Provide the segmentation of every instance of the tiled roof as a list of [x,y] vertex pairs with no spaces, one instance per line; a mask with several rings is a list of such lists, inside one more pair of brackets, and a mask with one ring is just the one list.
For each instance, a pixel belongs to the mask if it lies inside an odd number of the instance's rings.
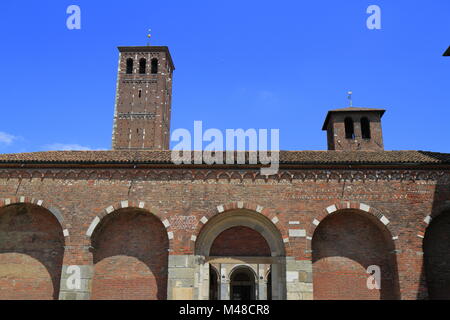
[[[409,164],[450,164],[450,154],[421,151],[309,151],[280,151],[280,164]],[[3,164],[63,164],[171,164],[171,151],[133,151],[54,151],[10,154],[0,154],[0,166]],[[248,158],[248,151],[245,156]]]
[[346,108],[341,108],[329,110],[328,112],[358,112],[373,111],[380,112],[384,113],[386,111],[385,109],[375,108],[356,107],[344,107]]

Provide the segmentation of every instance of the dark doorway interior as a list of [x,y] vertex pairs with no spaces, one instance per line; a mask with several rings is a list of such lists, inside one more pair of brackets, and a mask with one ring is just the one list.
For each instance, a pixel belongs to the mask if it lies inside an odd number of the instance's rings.
[[209,299],[212,300],[218,300],[218,274],[216,270],[211,265],[210,268],[210,284],[209,289],[210,287],[209,294]]
[[254,274],[249,268],[245,267],[240,267],[233,272],[231,276],[231,285],[230,300],[255,300],[256,293],[255,278]]

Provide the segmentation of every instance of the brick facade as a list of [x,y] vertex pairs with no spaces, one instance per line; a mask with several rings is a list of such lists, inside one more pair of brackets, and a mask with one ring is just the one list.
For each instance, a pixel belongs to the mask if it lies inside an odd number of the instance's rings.
[[267,243],[263,236],[253,229],[246,227],[233,227],[222,232],[214,241],[209,252],[211,256],[270,256],[271,252]]
[[[120,54],[117,80],[116,99],[114,118],[113,141],[113,149],[138,149],[169,150],[172,88],[172,80],[174,67],[167,47],[149,47],[119,47]],[[130,69],[126,69],[128,62]]]
[[[441,270],[442,263],[448,265],[448,251],[442,242],[449,230],[445,216],[431,220],[433,233],[429,235],[426,227],[431,218],[444,212],[450,196],[450,173],[432,170],[408,173],[410,178],[395,175],[399,170],[377,170],[377,178],[365,177],[352,179],[351,170],[282,170],[277,177],[268,180],[244,178],[240,179],[228,179],[219,174],[214,178],[207,178],[207,169],[197,169],[204,174],[202,179],[183,179],[178,171],[183,169],[164,170],[164,179],[142,178],[147,171],[158,171],[154,169],[48,169],[2,169],[9,172],[9,177],[0,179],[0,220],[2,244],[2,284],[2,298],[52,298],[52,289],[57,296],[64,297],[64,283],[59,283],[62,253],[64,266],[75,265],[93,267],[93,275],[86,293],[93,298],[165,298],[164,285],[167,275],[167,256],[187,256],[195,254],[195,244],[206,225],[216,217],[244,209],[271,222],[278,231],[287,257],[312,263],[312,280],[307,272],[298,272],[307,284],[310,279],[316,289],[315,298],[379,298],[381,293],[363,290],[367,279],[364,273],[369,264],[380,265],[383,273],[386,265],[389,271],[382,274],[388,279],[398,278],[398,288],[382,281],[382,288],[388,287],[386,297],[407,299],[428,298],[427,284],[442,278],[448,282],[449,274]],[[38,293],[24,289],[29,276],[43,279],[44,272],[47,277]],[[227,254],[239,256],[241,248],[249,249],[245,235],[232,240],[237,250],[227,249]],[[13,287],[5,272],[19,258],[24,269],[15,269],[14,278],[20,280]],[[346,173],[349,179],[340,181],[331,176]],[[430,260],[424,265],[424,253],[441,260]],[[121,172],[121,178],[110,178],[108,173]],[[440,288],[436,296],[448,295],[447,289]],[[34,224],[25,219],[27,215],[37,217]],[[24,243],[36,243],[30,253]],[[97,218],[98,222],[90,236],[89,229]],[[50,285],[52,277],[57,283],[53,290]],[[350,273],[354,273],[353,282],[347,281]],[[60,223],[55,217],[53,211],[60,214]],[[424,233],[428,242],[423,251]],[[304,229],[304,235],[291,232]],[[119,278],[108,277],[108,272]],[[425,270],[430,274],[427,282]],[[303,178],[295,175],[301,171]],[[134,284],[132,279],[141,279]]]
[[[270,176],[261,175],[262,164],[173,164],[168,146],[170,118],[172,63],[166,47],[129,47],[121,49],[112,151],[74,151],[0,155],[0,299],[206,299],[210,298],[229,299],[243,294],[236,279],[251,279],[252,299],[432,299],[450,298],[450,250],[447,245],[450,232],[450,155],[418,151],[384,151],[381,130],[381,109],[355,109],[335,110],[328,115],[324,128],[328,133],[329,149],[338,151],[281,151],[279,172]],[[356,120],[366,116],[370,121],[370,136],[360,143],[361,127],[354,126],[355,137],[337,147],[338,140],[346,139],[344,120],[350,113]],[[158,57],[159,74],[136,73],[140,59],[151,60]],[[368,271],[372,265],[380,268],[381,289],[368,289]],[[126,73],[129,58],[134,60],[133,73]]]

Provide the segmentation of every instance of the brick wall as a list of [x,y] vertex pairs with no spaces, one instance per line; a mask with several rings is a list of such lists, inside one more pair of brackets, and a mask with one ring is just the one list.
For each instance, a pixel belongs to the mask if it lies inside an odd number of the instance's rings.
[[61,227],[55,217],[43,208],[31,205],[12,205],[0,208],[0,299],[53,299],[58,297],[60,285],[60,279],[64,249],[64,240]]
[[[286,256],[295,260],[291,264],[311,261],[324,250],[339,250],[325,237],[321,243],[314,241],[320,251],[314,252],[311,240],[316,234],[336,235],[348,250],[372,250],[374,254],[370,261],[359,264],[349,264],[343,259],[343,268],[354,268],[362,278],[366,263],[384,264],[385,250],[380,246],[381,236],[372,226],[381,224],[386,228],[394,250],[388,246],[396,260],[400,295],[402,299],[426,298],[428,294],[423,266],[423,237],[427,229],[426,217],[439,215],[450,199],[450,174],[436,175],[434,171],[416,171],[403,173],[397,170],[337,170],[333,169],[289,170],[281,168],[280,174],[267,180],[252,178],[252,170],[248,169],[245,176],[237,170],[233,171],[202,169],[166,169],[76,168],[64,169],[50,168],[38,169],[7,169],[0,172],[0,218],[11,217],[9,202],[19,202],[14,206],[23,207],[27,205],[20,201],[37,203],[41,199],[44,207],[57,209],[61,216],[61,224],[44,208],[48,222],[35,224],[20,220],[11,224],[26,234],[36,234],[41,245],[33,252],[27,251],[22,240],[17,240],[10,223],[1,222],[2,247],[8,242],[9,250],[29,256],[50,254],[50,246],[57,257],[49,274],[59,278],[62,250],[57,251],[65,240],[64,265],[95,266],[96,275],[92,284],[92,298],[111,297],[164,298],[165,255],[193,255],[196,241],[206,221],[222,213],[243,208],[272,221],[285,247]],[[124,205],[121,200],[127,200],[126,206],[146,211],[141,215],[125,211],[115,216]],[[353,208],[351,222],[338,219],[340,212],[348,207]],[[132,279],[137,275],[148,282],[138,290]],[[345,282],[334,274],[330,282],[331,286],[338,287]],[[100,220],[91,237],[86,234],[96,217]],[[55,296],[56,289],[37,290],[48,297]],[[314,272],[317,295],[321,295],[320,278]],[[332,215],[327,211],[334,205],[337,211]],[[357,228],[366,228],[367,232],[354,233]],[[357,212],[370,220],[355,218]],[[26,297],[29,293],[19,291],[16,295]],[[5,282],[6,272],[2,271],[0,279]],[[440,241],[430,241],[430,247],[435,246]],[[61,235],[64,228],[68,230],[65,238]],[[315,271],[320,270],[320,264],[315,264]],[[40,226],[45,226],[45,233],[41,233]],[[122,288],[134,288],[126,293]],[[128,251],[126,258],[119,254]],[[15,276],[20,281],[26,277]],[[335,258],[330,258],[332,267]],[[227,178],[241,175],[241,178]],[[440,223],[436,217],[433,223]],[[336,221],[331,220],[336,213]],[[344,252],[336,251],[344,257]]]
[[[343,210],[326,218],[317,228],[312,241],[313,259],[314,298],[323,300],[334,299],[342,299],[346,300],[355,299],[363,300],[376,299],[399,299],[399,291],[397,273],[393,250],[394,246],[386,229],[382,231],[383,225],[353,210]],[[375,265],[380,268],[380,280],[381,290],[369,289],[367,285],[368,276],[367,267]]]
[[92,283],[92,299],[165,299],[167,288],[168,239],[162,223],[154,216],[142,210],[132,209],[122,209],[117,211],[105,218],[95,231],[92,237],[93,249],[94,277]]
[[428,284],[430,299],[450,299],[450,216],[449,211],[433,220],[428,229],[424,241],[424,264],[425,274]]
[[[357,150],[372,151],[377,151],[385,149],[384,148],[383,138],[380,115],[376,112],[342,112],[331,115],[327,130],[328,150],[340,150],[353,151]],[[350,117],[353,120],[355,139],[347,139],[345,132],[345,118]],[[362,139],[361,120],[364,116],[370,121],[370,131],[371,139]]]
[[210,255],[215,256],[271,256],[271,251],[266,241],[262,235],[253,229],[246,227],[234,227],[224,231],[216,237],[212,245],[210,251]]
[[[122,52],[120,56],[117,82],[116,103],[113,138],[113,149],[136,149],[169,150],[170,118],[172,86],[172,70],[170,66],[168,52],[155,49],[151,52],[143,52],[138,50],[133,52]],[[130,75],[126,73],[126,59],[133,59],[133,71]],[[146,74],[139,74],[139,62],[142,58],[146,60]],[[155,58],[158,63],[158,73],[151,74],[151,62]]]

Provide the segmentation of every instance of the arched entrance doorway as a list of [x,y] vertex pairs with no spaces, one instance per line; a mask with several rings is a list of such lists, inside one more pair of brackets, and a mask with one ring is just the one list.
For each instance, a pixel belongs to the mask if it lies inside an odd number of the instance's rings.
[[238,266],[232,273],[230,277],[230,300],[255,300],[256,294],[256,285],[255,276],[253,272],[249,267],[243,266]]
[[[196,254],[198,263],[197,270],[202,280],[199,285],[199,294],[198,299],[214,299],[216,290],[210,288],[217,285],[219,299],[224,300],[236,299],[241,300],[265,300],[269,297],[275,299],[285,299],[285,283],[283,276],[285,269],[285,261],[284,244],[278,229],[268,218],[256,212],[244,209],[240,209],[222,213],[209,220],[200,233],[196,242]],[[217,284],[210,278],[216,275],[217,269],[218,279]],[[269,285],[267,276],[270,272],[271,276]]]
[[219,280],[219,276],[215,268],[210,265],[210,272],[209,274],[210,278],[209,295],[209,299],[212,300],[218,300],[219,296],[219,288],[218,284]]

